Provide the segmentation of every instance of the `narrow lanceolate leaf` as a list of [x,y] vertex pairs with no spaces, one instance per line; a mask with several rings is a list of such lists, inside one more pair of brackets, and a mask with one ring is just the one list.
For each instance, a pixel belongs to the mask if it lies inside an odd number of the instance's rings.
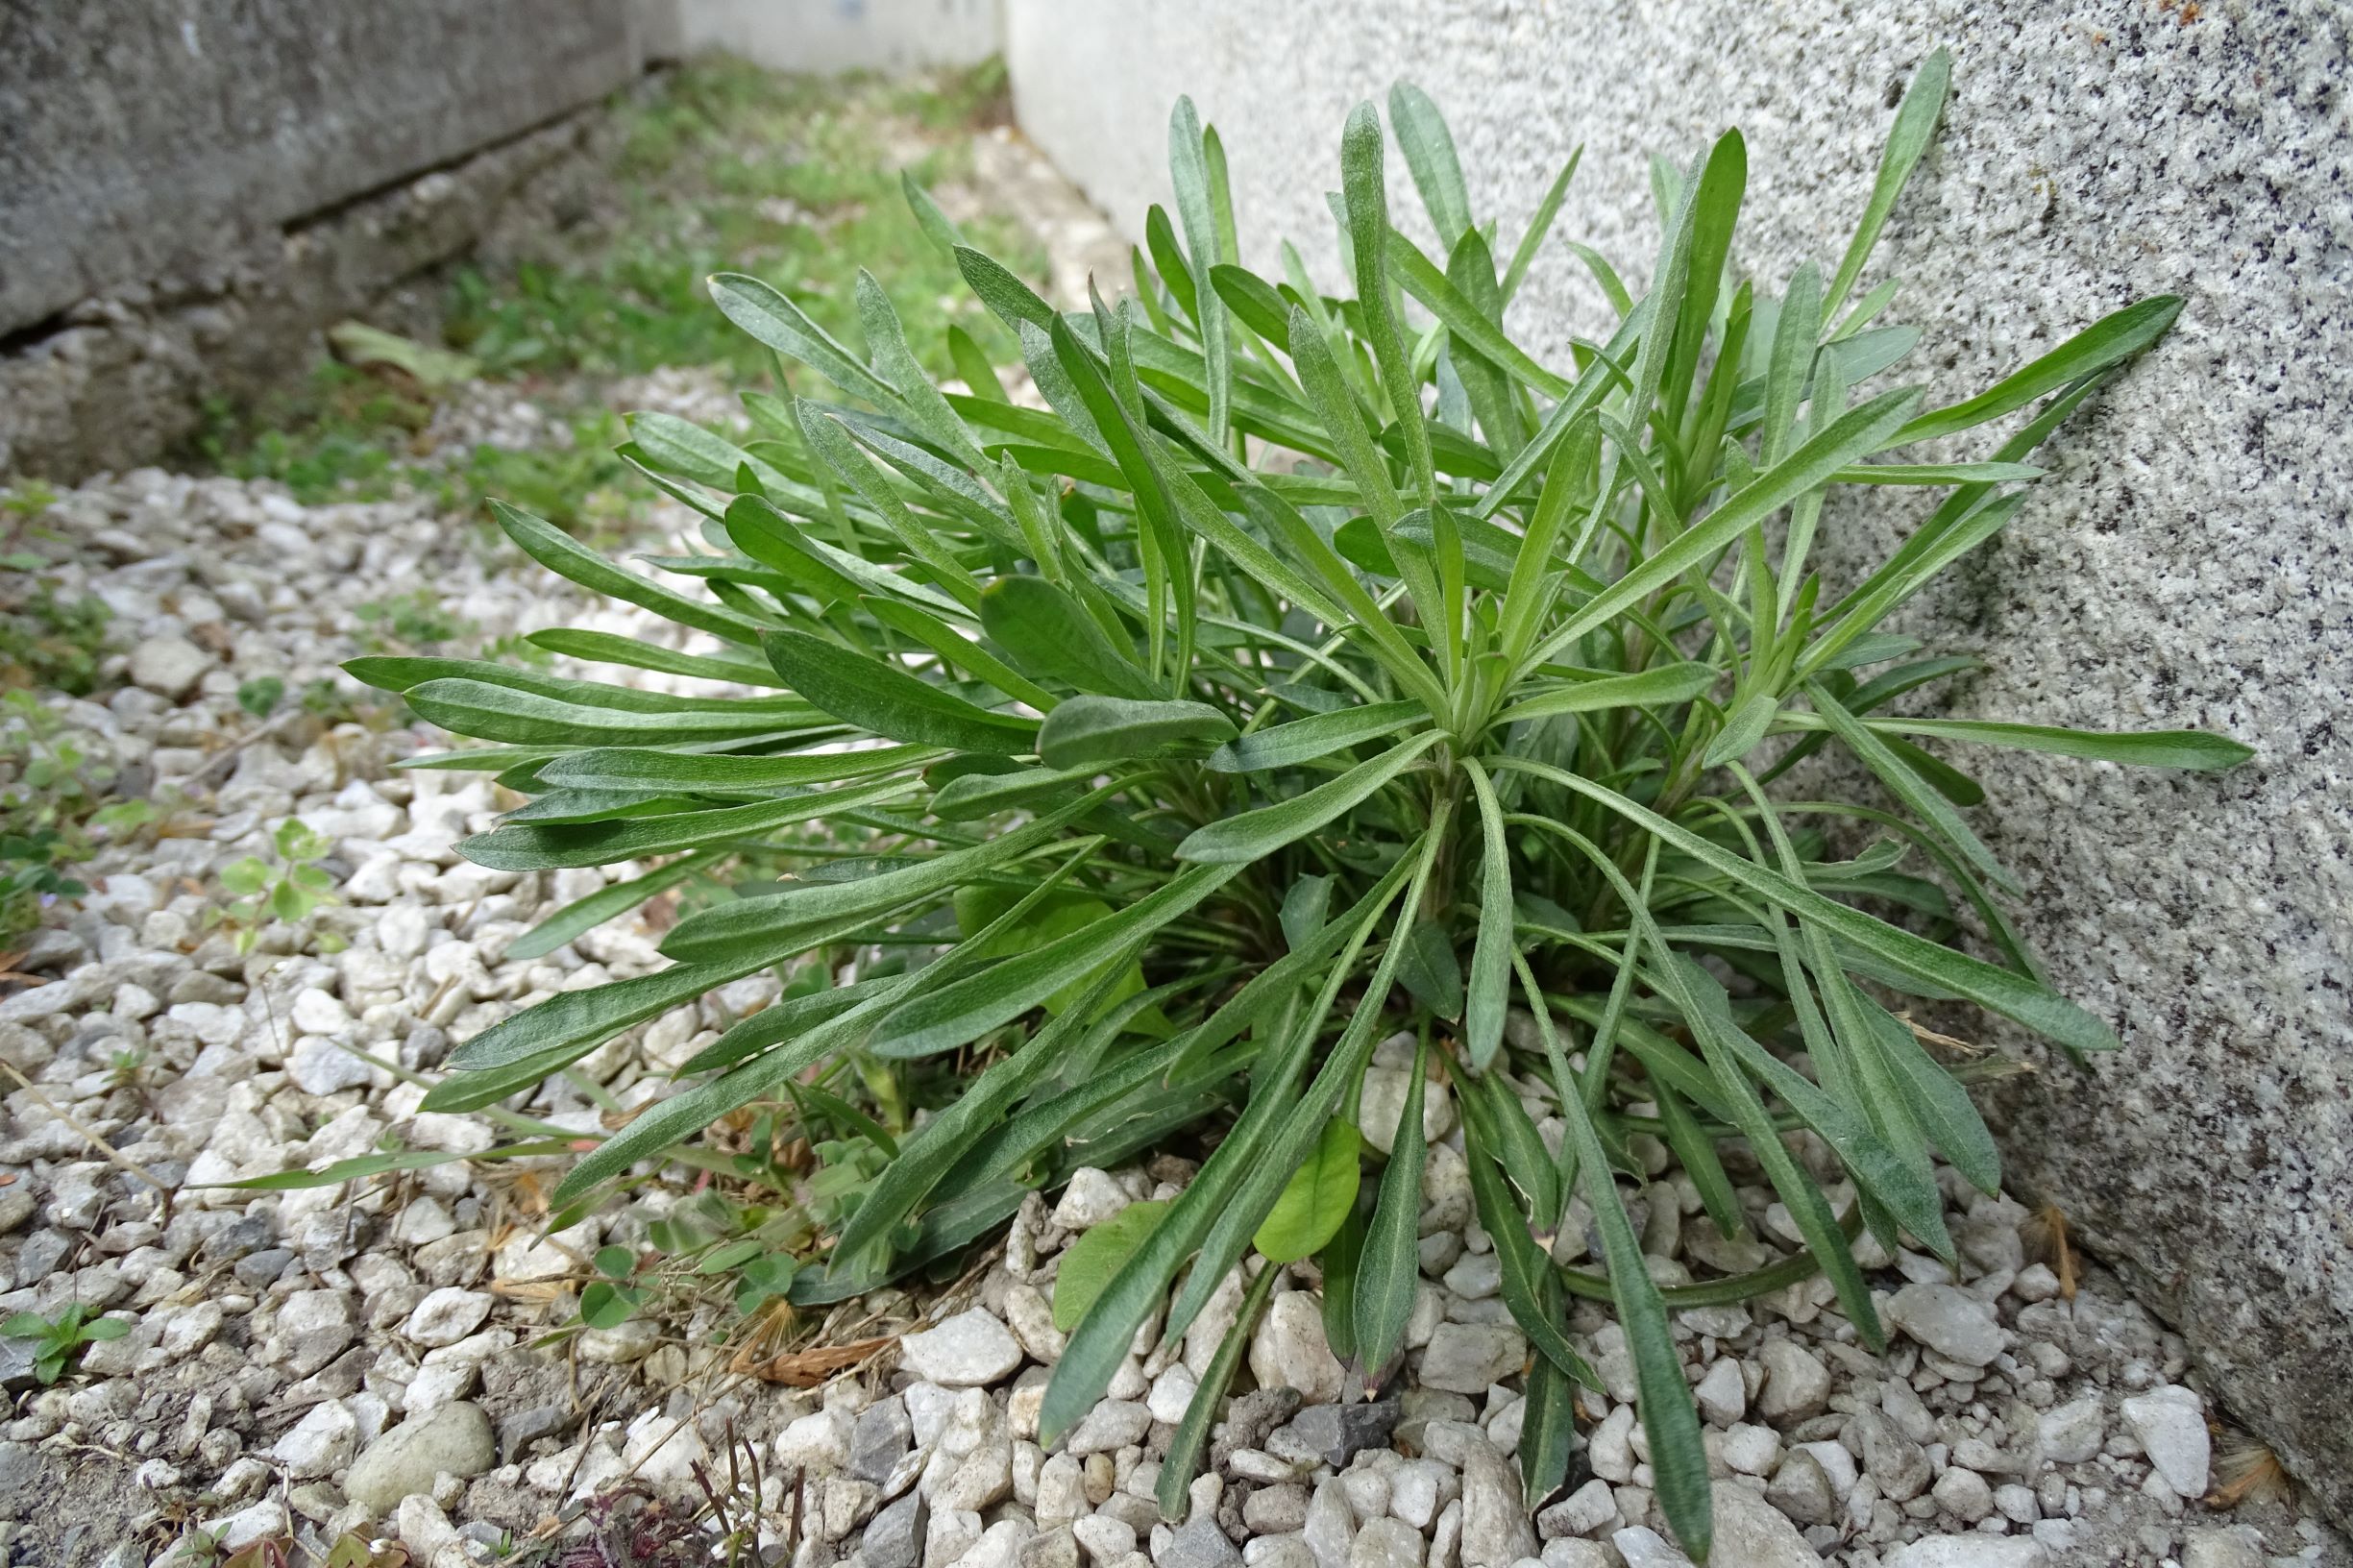
[[533,646],[557,654],[591,662],[617,664],[674,674],[764,687],[777,686],[778,680],[765,665],[732,653],[687,653],[616,634],[577,628],[550,628],[528,634],[526,640]]
[[1037,742],[1039,754],[1050,768],[1066,769],[1088,764],[1143,759],[1182,750],[1197,754],[1235,736],[1235,725],[1222,712],[1206,704],[1186,700],[1135,699],[1088,694],[1064,700],[1040,726]]
[[1344,1223],[1356,1201],[1360,1180],[1358,1129],[1347,1117],[1337,1115],[1329,1120],[1304,1163],[1294,1171],[1254,1237],[1257,1250],[1272,1262],[1285,1263],[1304,1259],[1321,1250]]
[[756,643],[763,623],[734,610],[687,598],[619,568],[548,523],[494,499],[490,507],[502,528],[513,542],[535,561],[596,594],[635,604],[680,625],[707,631],[727,641],[747,645]]
[[[1587,1205],[1593,1213],[1617,1314],[1635,1362],[1639,1411],[1649,1444],[1656,1497],[1686,1555],[1704,1561],[1712,1543],[1711,1495],[1707,1457],[1663,1302],[1618,1192],[1605,1151],[1581,1095],[1570,1095],[1562,1109]],[[1514,957],[1526,1002],[1548,1039],[1554,1031],[1550,1009],[1524,959]]]
[[1754,691],[1736,704],[1727,717],[1723,728],[1710,744],[1703,759],[1705,767],[1719,767],[1746,756],[1765,736],[1778,709],[1777,697],[1770,691]]
[[1932,139],[1949,86],[1950,57],[1941,46],[1924,61],[1900,101],[1870,199],[1828,293],[1826,314],[1834,317],[1855,285],[1900,194]]
[[736,843],[752,844],[775,829],[858,810],[916,791],[914,780],[887,779],[826,792],[804,792],[784,799],[594,822],[507,825],[465,840],[457,847],[471,861],[497,870],[525,870],[616,864],[622,861]]
[[1495,766],[1532,774],[1590,799],[1642,827],[1644,831],[1802,919],[1824,924],[1838,938],[1903,973],[1950,994],[1973,1001],[2059,1043],[2086,1051],[2114,1050],[2120,1043],[2107,1025],[2030,977],[1974,959],[1832,900],[1672,821],[1605,786],[1559,769],[1524,758],[1502,757]]
[[1574,383],[1546,369],[1506,336],[1438,269],[1401,234],[1389,234],[1389,259],[1406,290],[1427,306],[1463,346],[1525,384],[1552,399],[1565,398]]
[[1037,678],[1064,682],[1076,690],[1134,698],[1149,698],[1162,695],[1133,661],[1132,649],[1119,649],[1071,594],[1041,577],[1012,575],[992,582],[982,593],[981,613],[984,629],[1014,665]]
[[1981,425],[2145,351],[2167,332],[2180,312],[2184,302],[2177,296],[2160,296],[2136,303],[2112,313],[1976,397],[1922,415],[1905,425],[1888,445],[1900,446],[1949,435]]
[[735,955],[773,953],[785,947],[797,935],[942,896],[993,873],[999,872],[1051,844],[1109,793],[1108,789],[971,846],[940,854],[895,870],[849,881],[801,883],[775,894],[731,900],[693,914],[675,927],[662,944],[665,955],[685,962],[717,962]]
[[1386,272],[1388,221],[1384,168],[1384,143],[1379,118],[1371,104],[1363,102],[1350,113],[1342,137],[1342,167],[1347,219],[1360,305],[1381,381],[1404,436],[1409,470],[1424,504],[1435,504],[1436,492],[1429,434],[1416,377],[1401,337]]
[[1333,780],[1287,800],[1213,822],[1193,831],[1175,852],[1181,860],[1224,865],[1245,865],[1299,839],[1354,807],[1399,776],[1441,737],[1434,731],[1407,740],[1384,754],[1363,762]]
[[1158,929],[1190,910],[1238,873],[1238,867],[1200,866],[1182,872],[1166,884],[1102,921],[909,1001],[881,1023],[872,1047],[888,1057],[915,1057],[951,1050],[1016,1017],[1101,967],[1107,955]]
[[1944,1066],[1930,1057],[1912,1029],[1873,1001],[1858,994],[1858,1002],[1875,1035],[1882,1059],[1888,1063],[1918,1121],[1949,1164],[1978,1189],[1991,1194],[1999,1189],[2000,1168],[1998,1149],[1965,1088]]
[[943,755],[939,747],[889,746],[844,751],[839,750],[779,755],[713,754],[628,747],[588,749],[555,757],[540,768],[541,780],[555,786],[655,796],[687,794],[753,796],[919,768]]
[[1477,796],[1483,830],[1480,920],[1467,982],[1463,1040],[1472,1066],[1483,1073],[1493,1062],[1501,1046],[1510,987],[1510,957],[1514,936],[1513,889],[1508,847],[1500,802],[1485,771],[1474,760],[1463,763]]
[[1400,1354],[1419,1278],[1418,1227],[1422,1205],[1422,1174],[1428,1153],[1422,1126],[1428,1050],[1426,1038],[1418,1047],[1386,1165],[1380,1181],[1374,1211],[1358,1266],[1355,1308],[1360,1360],[1369,1393],[1377,1388],[1385,1367]]
[[1018,755],[1034,749],[1037,721],[985,710],[925,681],[895,665],[879,661],[803,631],[782,629],[769,632],[761,642],[772,667],[802,698],[827,713],[877,735],[913,744],[1003,755]]
[[[1191,99],[1181,95],[1172,112],[1169,130],[1169,156],[1172,183],[1194,278],[1205,281],[1223,259],[1201,126]],[[1209,400],[1208,433],[1211,441],[1223,445],[1227,438],[1232,393],[1231,346],[1224,307],[1213,287],[1198,287],[1194,306],[1207,364]]]
[[592,747],[674,745],[762,737],[830,725],[820,710],[803,704],[746,702],[727,707],[682,706],[675,711],[633,710],[567,701],[498,684],[461,678],[440,678],[413,687],[404,695],[416,713],[456,733],[508,744]]
[[1757,476],[1716,509],[1589,600],[1554,631],[1538,651],[1545,659],[1733,543],[1746,529],[1802,495],[1828,481],[1838,469],[1887,445],[1920,397],[1918,388],[1884,393],[1853,408],[1803,443],[1782,462]]
[[723,273],[709,279],[709,292],[723,314],[756,340],[819,372],[842,391],[884,409],[899,406],[899,397],[888,383],[876,376],[788,298],[759,280],[741,274]]
[[447,1062],[453,1073],[481,1072],[576,1045],[583,1051],[623,1031],[699,995],[732,972],[727,966],[678,966],[648,975],[556,995],[511,1017],[455,1046]]
[[1916,767],[1841,705],[1820,682],[1808,682],[1807,695],[1816,711],[1841,742],[1914,813],[1959,852],[1995,886],[2016,892],[2016,884],[1946,797],[1927,783]]
[[1388,97],[1390,119],[1411,177],[1444,249],[1451,251],[1472,225],[1467,194],[1453,138],[1435,103],[1419,87],[1404,81],[1393,85]]
[[1559,683],[1540,688],[1502,713],[1496,722],[1504,723],[1622,707],[1660,706],[1688,701],[1705,693],[1723,677],[1715,666],[1686,661],[1627,675],[1605,676],[1590,680]]
[[609,885],[569,904],[507,945],[504,956],[511,961],[539,958],[601,924],[617,918],[681,882],[701,868],[694,856],[684,858],[639,877]]
[[2133,766],[2221,772],[2237,767],[2254,756],[2253,748],[2226,737],[2194,730],[2107,732],[1987,721],[1918,719],[1868,720],[1868,727],[1875,732],[1994,746]]
[[1397,701],[1343,709],[1270,726],[1231,741],[1210,755],[1208,767],[1229,772],[1262,772],[1301,765],[1430,719],[1429,711],[1418,702]]
[[1587,1387],[1600,1388],[1600,1382],[1587,1362],[1576,1352],[1556,1317],[1542,1306],[1540,1283],[1551,1263],[1532,1238],[1527,1219],[1514,1203],[1483,1137],[1466,1145],[1475,1202],[1482,1225],[1493,1241],[1501,1274],[1500,1289],[1507,1311],[1539,1354],[1562,1372]]
[[1174,1433],[1156,1486],[1155,1495],[1163,1519],[1172,1523],[1183,1518],[1189,1503],[1190,1483],[1198,1470],[1211,1432],[1274,1283],[1284,1270],[1271,1263],[1262,1267],[1246,1290],[1238,1316],[1219,1342]]

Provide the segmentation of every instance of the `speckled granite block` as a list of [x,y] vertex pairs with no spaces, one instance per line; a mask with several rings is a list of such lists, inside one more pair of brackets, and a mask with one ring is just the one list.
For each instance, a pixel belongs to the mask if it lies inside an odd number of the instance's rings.
[[[2006,536],[1949,580],[1914,623],[1982,655],[1985,674],[1950,695],[1951,712],[2104,727],[2207,725],[2257,746],[2258,761],[2224,778],[2128,773],[2104,765],[1987,754],[1966,759],[2006,809],[1977,816],[2030,894],[2025,923],[2061,988],[2112,1018],[2131,1047],[2082,1073],[2053,1060],[1999,1107],[2019,1184],[2048,1198],[2181,1329],[2233,1415],[2266,1435],[2344,1523],[2353,1514],[2353,727],[2339,716],[2353,691],[2353,161],[2346,10],[2327,0],[1987,8],[1955,0],[1692,0],[1599,11],[1572,5],[1189,5],[1011,3],[1009,50],[1021,123],[1124,226],[1164,199],[1166,105],[1188,89],[1224,135],[1251,260],[1290,233],[1326,268],[1339,126],[1348,106],[1407,74],[1434,92],[1454,122],[1479,208],[1500,214],[1507,245],[1572,146],[1587,152],[1559,226],[1638,276],[1655,244],[1644,156],[1690,159],[1726,124],[1746,130],[1752,172],[1739,257],[1774,287],[1804,257],[1834,265],[1866,192],[1896,95],[1930,47],[1949,42],[1957,64],[1946,133],[1895,216],[1874,272],[1906,280],[1891,316],[1927,328],[1922,363],[1939,400],[1972,391],[2132,297],[2173,291],[2189,302],[2173,334],[2046,452],[2053,470]],[[1550,361],[1606,318],[1576,261],[1556,245],[1533,270],[1512,324]],[[1874,498],[1825,524],[1828,570],[1844,580],[1882,556],[1925,510],[1925,499]],[[1395,158],[1396,210],[1420,216]]]

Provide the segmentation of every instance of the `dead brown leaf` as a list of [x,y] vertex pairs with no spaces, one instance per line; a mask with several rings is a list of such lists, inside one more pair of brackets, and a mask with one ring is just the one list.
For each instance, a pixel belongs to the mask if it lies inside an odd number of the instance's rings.
[[741,1369],[760,1379],[797,1387],[814,1387],[837,1373],[858,1365],[897,1341],[898,1335],[888,1335],[838,1345],[806,1347]]

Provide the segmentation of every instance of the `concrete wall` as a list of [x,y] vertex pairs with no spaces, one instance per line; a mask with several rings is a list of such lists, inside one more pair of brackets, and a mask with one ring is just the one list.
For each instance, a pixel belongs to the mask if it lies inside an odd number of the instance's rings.
[[250,396],[307,363],[327,324],[381,304],[387,290],[502,232],[518,209],[584,210],[605,142],[597,105],[642,73],[668,0],[20,0],[0,10],[0,470],[63,480],[149,459],[195,429],[205,399]]
[[190,271],[254,232],[274,229],[520,134],[603,96],[642,69],[634,0],[400,0],[371,5],[262,0],[237,6],[126,0],[16,0],[0,23],[0,332],[22,329],[117,283]]
[[687,50],[717,47],[774,68],[827,73],[862,68],[892,70],[975,63],[997,52],[1001,38],[1001,0],[679,0],[682,35]]
[[[1408,75],[1433,93],[1453,121],[1475,201],[1511,242],[1570,148],[1587,150],[1557,232],[1595,245],[1630,278],[1646,275],[1656,238],[1643,160],[1652,150],[1685,163],[1727,125],[1747,131],[1752,173],[1738,257],[1771,288],[1807,257],[1832,267],[1865,198],[1896,93],[1929,48],[1949,43],[1957,66],[1945,135],[1896,214],[1874,274],[1906,279],[1893,314],[1928,330],[1919,365],[1937,401],[1978,386],[2132,297],[2176,291],[2189,301],[2173,335],[2048,449],[2055,468],[2003,539],[1952,579],[1917,624],[1983,655],[1987,670],[1953,698],[1954,712],[2105,727],[2206,725],[2258,746],[2258,761],[2219,780],[1988,753],[1970,758],[1995,800],[1978,824],[2029,889],[2025,923],[2062,989],[2111,1017],[2130,1048],[2082,1073],[2033,1050],[2044,1069],[2000,1107],[2015,1184],[2050,1199],[2183,1330],[2223,1401],[2322,1493],[2342,1523],[2353,1511],[2353,737],[2341,714],[2353,688],[2353,136],[2345,113],[2348,12],[2327,0],[1988,7],[1967,0],[1661,0],[1603,10],[1572,3],[1157,5],[1140,0],[1010,0],[1007,51],[1020,123],[1133,235],[1165,186],[1166,110],[1186,90],[1225,136],[1247,258],[1263,267],[1286,233],[1329,270],[1339,129],[1348,107]],[[1513,326],[1552,364],[1606,316],[1569,253],[1552,246],[1515,306]],[[1878,499],[1826,523],[1830,571],[1845,578],[1884,555],[1927,502]],[[1393,207],[1420,215],[1395,154]]]

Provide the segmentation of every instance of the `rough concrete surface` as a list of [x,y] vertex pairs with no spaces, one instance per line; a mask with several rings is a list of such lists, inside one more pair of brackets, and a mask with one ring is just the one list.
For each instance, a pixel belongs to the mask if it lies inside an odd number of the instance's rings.
[[406,331],[430,331],[439,310],[438,269],[462,255],[532,256],[597,208],[600,184],[617,147],[616,122],[601,109],[590,109],[401,185],[339,207],[317,220],[226,245],[193,274],[163,282],[124,283],[79,303],[47,330],[21,339],[0,360],[0,475],[20,474],[64,482],[143,462],[199,431],[211,399],[251,399],[316,358],[325,328],[357,313]]
[[263,0],[236,6],[159,6],[134,0],[31,0],[0,10],[0,331],[17,331],[117,284],[198,270],[246,240],[550,122],[633,79],[644,63],[634,0],[398,0],[385,4]]
[[678,0],[677,12],[685,49],[718,47],[771,67],[798,71],[834,72],[857,69],[905,70],[919,67],[976,64],[997,51],[1001,37],[1001,0]]
[[[1165,111],[1187,90],[1225,137],[1247,259],[1263,267],[1286,233],[1327,270],[1339,129],[1348,106],[1409,75],[1449,112],[1477,207],[1499,216],[1508,245],[1572,147],[1587,150],[1559,226],[1638,277],[1655,246],[1645,157],[1689,161],[1726,125],[1746,130],[1752,172],[1738,257],[1775,290],[1802,258],[1833,266],[1868,190],[1893,104],[1917,63],[1941,41],[1957,61],[1946,129],[1885,235],[1873,275],[1905,279],[1891,316],[1927,329],[1916,365],[1938,401],[1975,389],[2131,298],[2173,291],[2188,301],[2174,333],[2046,452],[2053,470],[2006,536],[1949,581],[1914,624],[1982,654],[1986,672],[1953,695],[1952,712],[2100,727],[2211,726],[2256,746],[2256,761],[2218,780],[1994,752],[1967,757],[1996,801],[1975,818],[2027,889],[2024,922],[2060,988],[2113,1019],[2129,1048],[2081,1072],[2015,1039],[2044,1068],[2001,1107],[2015,1182],[2049,1199],[2182,1330],[2216,1391],[2344,1520],[2353,1517],[2353,747],[2337,716],[2353,687],[2353,135],[2346,114],[2348,12],[2326,0],[1986,8],[1957,0],[1685,0],[1599,12],[1564,4],[1152,5],[1012,0],[1007,49],[1022,126],[1133,234],[1165,188]],[[1606,316],[1573,257],[1553,245],[1515,306],[1513,328],[1552,363]],[[1843,581],[1888,551],[1927,502],[1876,498],[1826,523],[1827,568]],[[1391,158],[1394,206],[1419,219],[1400,159]]]

